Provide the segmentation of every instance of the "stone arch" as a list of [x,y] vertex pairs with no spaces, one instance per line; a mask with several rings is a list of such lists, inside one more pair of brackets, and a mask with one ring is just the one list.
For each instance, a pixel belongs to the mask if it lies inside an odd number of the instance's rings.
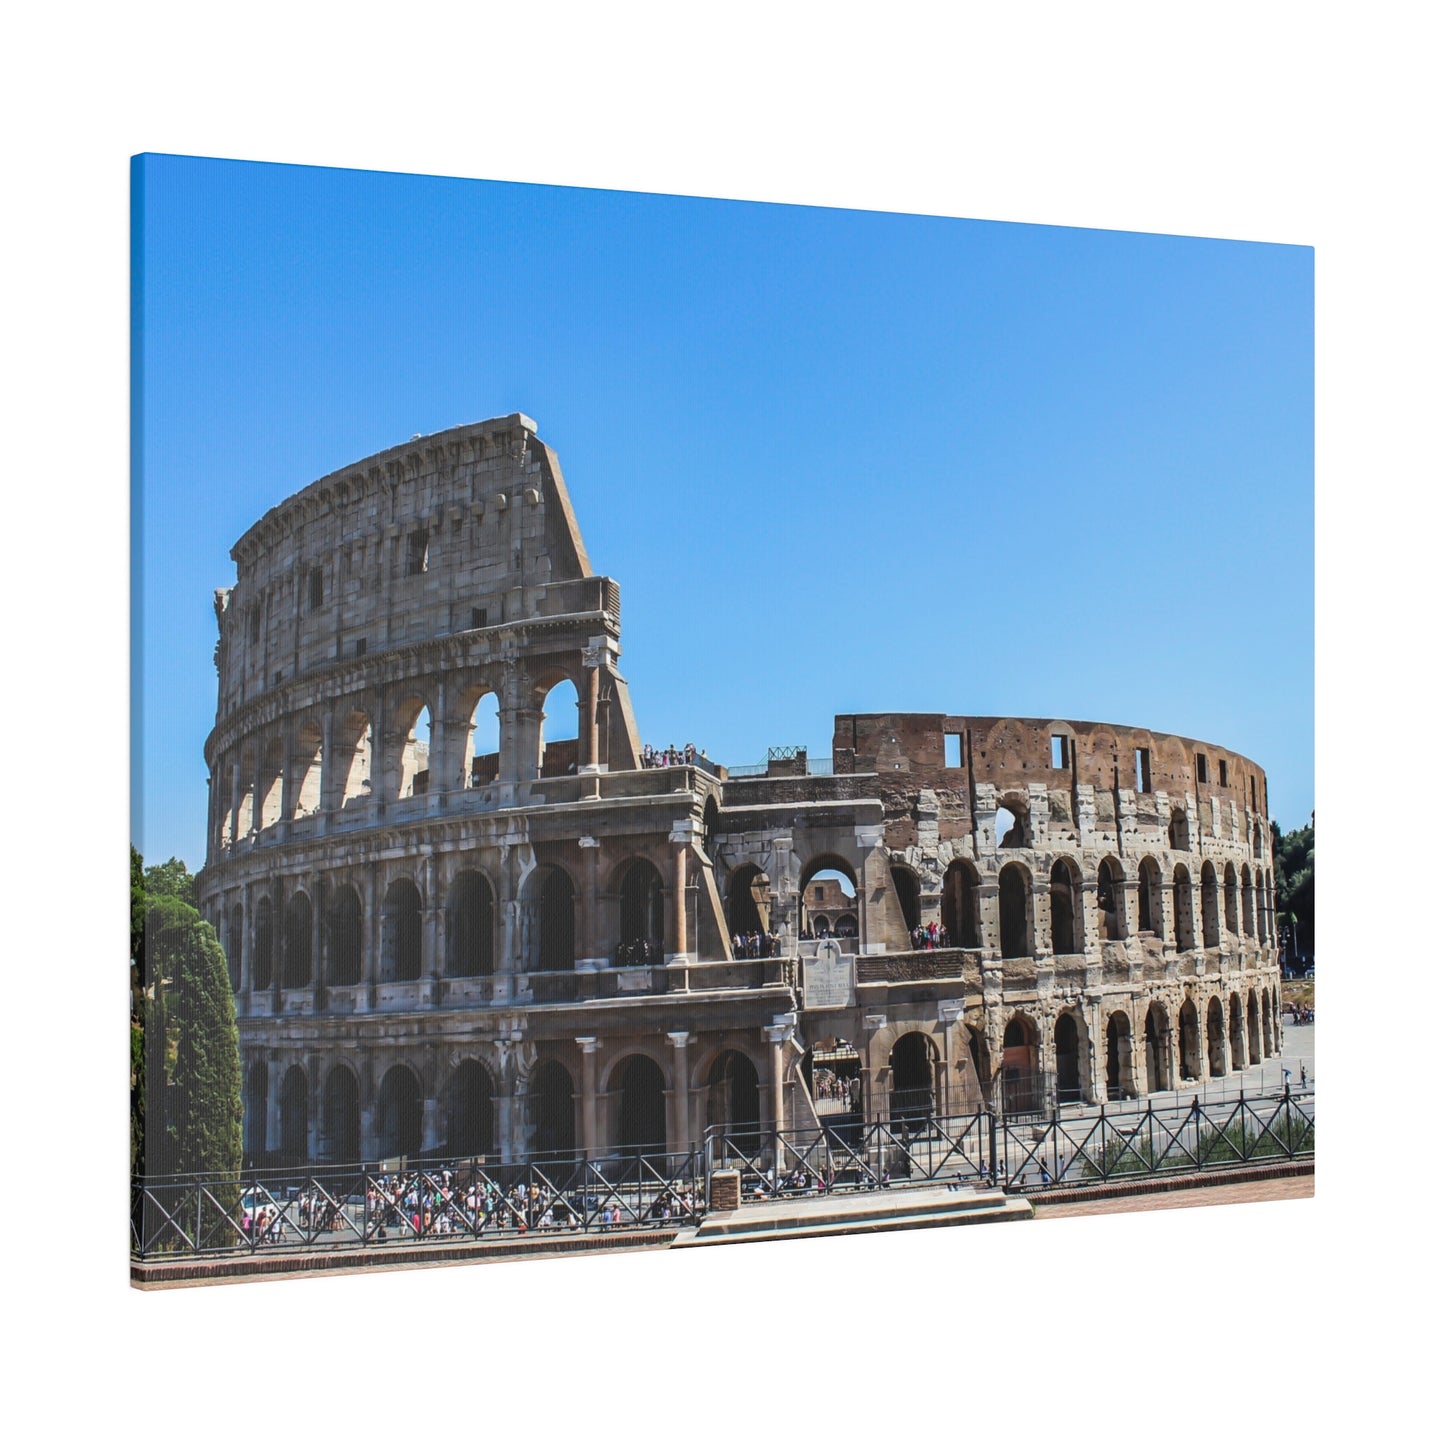
[[422,898],[416,885],[410,878],[402,876],[393,880],[383,898],[381,922],[381,952],[379,978],[381,982],[406,982],[420,979],[422,972]]
[[953,945],[971,949],[981,948],[979,893],[979,875],[973,864],[966,859],[954,859],[944,873],[942,893],[942,922]]
[[1147,855],[1140,860],[1138,880],[1138,925],[1140,933],[1162,934],[1162,886],[1161,871],[1157,862],[1152,856]]
[[575,967],[576,889],[570,874],[559,864],[543,864],[529,876],[524,889],[531,930],[528,953],[530,969],[534,971],[569,971]]
[[343,809],[360,806],[370,801],[372,795],[373,739],[370,719],[365,711],[356,708],[342,717],[333,736],[339,766],[337,770],[338,806]]
[[1257,909],[1257,937],[1262,944],[1270,943],[1272,932],[1268,896],[1263,869],[1255,869],[1255,893]]
[[421,1153],[423,1141],[423,1096],[419,1079],[411,1066],[405,1063],[397,1063],[387,1070],[380,1084],[377,1101],[377,1152],[382,1159],[412,1158]]
[[308,719],[297,728],[291,759],[294,794],[291,816],[296,821],[320,812],[322,807],[322,787],[324,742],[322,730],[314,720]]
[[468,1057],[460,1060],[450,1074],[442,1096],[442,1111],[446,1132],[445,1155],[455,1158],[492,1155],[496,1148],[494,1106],[494,1081],[488,1068],[476,1058]]
[[1176,806],[1171,809],[1168,828],[1169,846],[1171,850],[1181,852],[1188,851],[1190,846],[1188,820],[1186,810]]
[[1000,950],[1004,958],[1032,958],[1034,951],[1033,942],[1034,932],[1032,912],[1032,883],[1028,869],[1020,862],[1010,862],[1000,871],[998,893]]
[[1065,1010],[1059,1014],[1054,1026],[1054,1037],[1058,1102],[1062,1104],[1083,1102],[1089,1092],[1088,1041],[1087,1027],[1081,1015],[1076,1010]]
[[1222,1004],[1218,996],[1211,996],[1206,1011],[1206,1026],[1208,1069],[1210,1077],[1224,1077],[1228,1071],[1224,1013]]
[[1197,1081],[1203,1074],[1199,1020],[1197,1007],[1191,998],[1186,998],[1179,1009],[1178,1028],[1179,1073],[1182,1082]]
[[754,864],[746,863],[734,869],[728,877],[727,893],[728,922],[731,933],[745,935],[755,932],[767,932],[771,908],[771,893],[768,875]]
[[1033,846],[1030,809],[1027,796],[1014,790],[998,796],[995,817],[995,843],[997,849],[1027,849]]
[[890,877],[899,903],[906,928],[911,932],[919,927],[921,919],[921,888],[918,874],[906,864],[895,864],[890,867]]
[[279,1099],[280,1111],[280,1154],[287,1164],[302,1164],[308,1159],[309,1107],[309,1087],[305,1070],[299,1065],[294,1064],[287,1069],[282,1081]]
[[339,1061],[329,1070],[323,1092],[321,1154],[326,1161],[335,1164],[361,1162],[359,1089],[357,1078],[349,1065]]
[[652,862],[644,858],[633,858],[621,866],[618,887],[620,906],[620,941],[624,948],[639,944],[653,944],[660,949],[664,935],[664,910],[665,890],[661,873]]
[[243,1142],[247,1167],[259,1167],[265,1162],[267,1153],[267,1126],[269,1070],[265,1059],[253,1060],[246,1073],[246,1087],[243,1110]]
[[931,1036],[916,1029],[910,1029],[900,1033],[894,1040],[889,1055],[890,1082],[889,1101],[890,1118],[894,1121],[908,1122],[926,1119],[935,1112],[937,1047]]
[[575,772],[581,759],[579,752],[580,694],[576,681],[569,676],[564,676],[552,683],[543,700],[538,762],[538,777],[561,776]]
[[1156,1000],[1149,1004],[1145,1019],[1145,1054],[1147,1091],[1151,1093],[1169,1089],[1172,1083],[1169,1059],[1169,1046],[1170,1024],[1163,1004]]
[[856,937],[858,929],[858,918],[854,913],[845,912],[840,914],[834,923],[835,934],[839,937]]
[[1213,862],[1207,861],[1202,865],[1200,887],[1201,917],[1203,936],[1203,947],[1208,948],[1218,948],[1220,939],[1219,890],[1216,871]]
[[389,796],[399,801],[426,794],[430,783],[432,716],[430,705],[420,695],[412,694],[399,703],[393,713],[397,746],[390,750],[394,761],[388,770],[392,775]]
[[747,1054],[735,1049],[722,1049],[714,1058],[707,1073],[705,1123],[708,1128],[722,1128],[745,1152],[757,1150],[760,1138],[761,1107],[759,1074],[755,1064]]
[[334,888],[327,913],[327,982],[339,986],[355,985],[362,980],[364,968],[364,936],[362,906],[357,891],[352,885],[344,883]]
[[497,690],[486,683],[465,690],[461,695],[457,723],[464,731],[459,780],[463,788],[481,787],[496,781],[500,775],[501,741],[501,701]]
[[828,915],[819,913],[815,915],[810,915],[810,925],[818,936],[822,937],[831,936],[831,921]]
[[1107,1029],[1106,1086],[1109,1100],[1118,1100],[1138,1097],[1138,1089],[1134,1076],[1132,1026],[1128,1013],[1117,1009],[1109,1017]]
[[1263,1051],[1266,1057],[1272,1056],[1278,1052],[1274,1028],[1274,1021],[1271,992],[1268,987],[1261,989],[1261,1031]]
[[666,1152],[667,1146],[667,1112],[666,1083],[663,1069],[648,1054],[634,1053],[619,1061],[611,1075],[616,1081],[615,1140],[618,1151],[647,1154]]
[[1239,933],[1239,909],[1236,873],[1233,862],[1229,861],[1225,864],[1224,883],[1225,925],[1227,932],[1237,937]]
[[1247,866],[1240,870],[1241,893],[1240,908],[1240,920],[1243,926],[1243,935],[1252,939],[1255,935],[1255,927],[1256,917],[1255,913],[1253,875]]
[[705,801],[702,816],[704,849],[709,856],[713,855],[720,818],[720,810],[716,797],[709,795]]
[[264,893],[255,903],[252,942],[251,971],[251,986],[253,990],[262,991],[271,988],[274,951],[274,930],[271,901]]
[[823,853],[812,856],[799,875],[798,897],[800,906],[798,924],[800,932],[812,924],[812,909],[808,901],[807,888],[821,875],[839,875],[834,879],[845,897],[858,901],[857,906],[861,909],[862,905],[859,899],[856,870],[849,860],[836,853]]
[[1084,953],[1082,931],[1082,878],[1078,868],[1072,859],[1061,857],[1054,862],[1050,875],[1050,902],[1051,948],[1054,955],[1074,955]]
[[288,901],[286,912],[282,987],[286,989],[304,988],[311,984],[313,975],[312,940],[313,932],[313,915],[311,899],[304,890],[297,890]]
[[446,975],[453,978],[485,976],[493,973],[495,951],[495,893],[489,879],[480,870],[464,869],[457,873],[448,892],[445,915],[446,925]]
[[286,747],[284,739],[278,736],[270,739],[266,745],[262,757],[261,789],[258,804],[258,827],[262,832],[282,820],[283,791],[286,756]]
[[1122,866],[1113,856],[1102,859],[1099,865],[1097,885],[1097,919],[1098,935],[1101,941],[1121,941],[1126,937],[1127,927]]
[[1175,948],[1180,952],[1192,951],[1195,945],[1193,897],[1193,884],[1188,867],[1180,862],[1174,869],[1173,884]]
[[1041,1070],[1039,1030],[1034,1020],[1022,1011],[1016,1011],[1006,1024],[1003,1035],[1000,1077],[1002,1109],[1006,1113],[1036,1113],[1044,1107],[1043,1079]]
[[527,1102],[528,1119],[531,1126],[533,1156],[546,1159],[568,1157],[576,1153],[575,1091],[571,1073],[559,1060],[551,1059],[539,1063],[532,1071],[528,1079]]
[[234,841],[239,842],[244,840],[255,831],[257,826],[256,791],[257,755],[254,746],[247,745],[241,756],[241,776],[235,804],[235,821]]
[[1247,1016],[1249,1063],[1254,1066],[1262,1062],[1259,1000],[1255,990],[1250,988],[1247,995]]
[[1238,1071],[1244,1066],[1245,1052],[1245,1036],[1244,1013],[1240,995],[1237,991],[1230,994],[1229,1002],[1229,1039],[1230,1061],[1233,1070]]

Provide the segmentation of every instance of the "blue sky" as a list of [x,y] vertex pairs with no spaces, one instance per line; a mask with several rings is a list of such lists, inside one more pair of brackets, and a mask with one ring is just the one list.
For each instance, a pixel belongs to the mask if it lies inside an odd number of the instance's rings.
[[229,547],[264,510],[321,475],[412,436],[520,409],[558,452],[594,568],[622,584],[624,672],[644,740],[697,744],[725,763],[755,762],[777,743],[828,753],[834,712],[893,710],[1090,718],[1180,732],[1239,750],[1267,769],[1272,812],[1286,829],[1307,822],[1313,797],[1313,251],[1299,247],[154,156],[137,162],[135,427],[133,835],[149,860],[204,861],[205,742],[215,711],[213,589],[235,581]]

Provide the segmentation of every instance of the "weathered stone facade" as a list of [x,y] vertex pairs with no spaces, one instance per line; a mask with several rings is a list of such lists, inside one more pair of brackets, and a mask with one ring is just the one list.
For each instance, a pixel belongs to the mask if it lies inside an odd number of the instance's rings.
[[[734,779],[713,762],[645,769],[620,658],[620,588],[591,571],[556,457],[516,415],[417,439],[316,482],[268,513],[236,544],[237,585],[217,593],[219,712],[205,751],[211,774],[209,850],[199,892],[231,958],[246,1076],[246,1148],[252,1160],[376,1159],[427,1152],[518,1157],[696,1144],[713,1123],[741,1129],[810,1122],[821,1112],[970,1111],[982,1102],[1022,1109],[1132,1095],[1238,1069],[1280,1049],[1272,870],[1264,773],[1244,757],[1190,739],[1086,722],[912,714],[837,717],[831,773],[792,766]],[[841,1078],[855,1055],[861,1088],[815,1110],[814,1054]],[[780,957],[735,958],[731,939],[757,929],[781,938]],[[810,914],[836,921],[845,908],[856,937],[802,939]],[[544,718],[576,693],[576,738],[549,738]],[[936,949],[914,950],[909,934],[932,923],[943,930]]]

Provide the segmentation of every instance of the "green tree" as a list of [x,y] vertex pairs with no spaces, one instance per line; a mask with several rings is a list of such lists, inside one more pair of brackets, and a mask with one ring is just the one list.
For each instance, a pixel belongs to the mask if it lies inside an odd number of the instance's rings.
[[[144,869],[144,884],[146,893],[151,897],[174,897],[194,909],[198,907],[195,879],[182,860],[172,857],[165,862]],[[133,850],[133,868],[139,857]]]
[[1281,925],[1289,929],[1290,957],[1313,959],[1315,951],[1314,886],[1314,820],[1308,826],[1281,835],[1277,824],[1273,824],[1277,916]]

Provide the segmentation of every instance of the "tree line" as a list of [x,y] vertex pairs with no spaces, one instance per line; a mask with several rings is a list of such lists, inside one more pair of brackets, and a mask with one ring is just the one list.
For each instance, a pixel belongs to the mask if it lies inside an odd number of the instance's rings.
[[1314,815],[1308,825],[1282,835],[1278,824],[1272,821],[1276,894],[1276,915],[1285,963],[1314,965],[1315,952],[1314,882]]

